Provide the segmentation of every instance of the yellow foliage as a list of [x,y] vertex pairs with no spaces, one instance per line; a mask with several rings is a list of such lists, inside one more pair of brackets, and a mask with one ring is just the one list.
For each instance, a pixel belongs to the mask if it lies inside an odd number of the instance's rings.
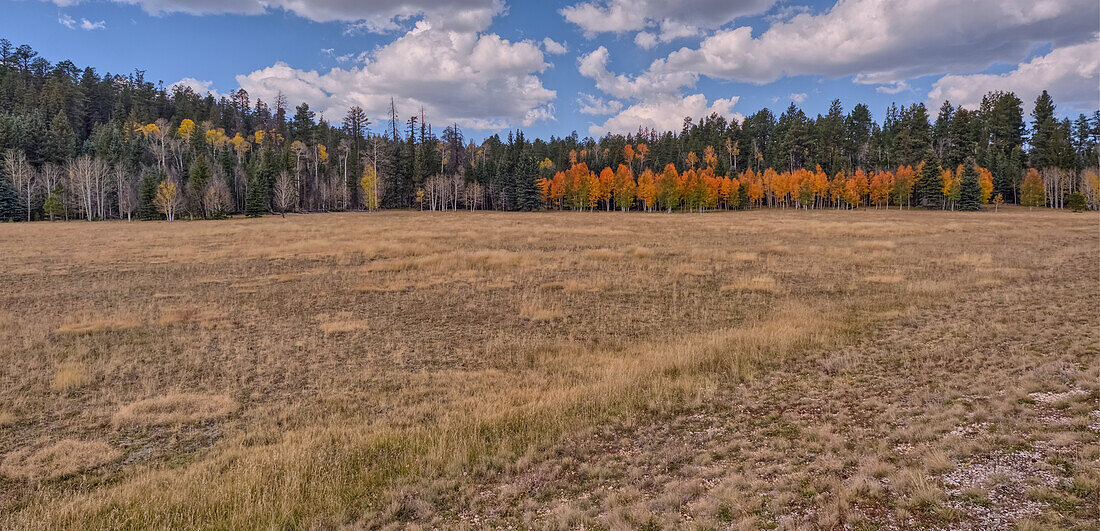
[[185,141],[189,141],[190,138],[195,128],[195,122],[190,119],[185,119],[181,121],[181,122],[177,130],[177,135]]
[[367,209],[372,211],[378,208],[379,204],[378,177],[377,173],[373,166],[367,165],[364,169],[360,183],[364,193],[364,205]]

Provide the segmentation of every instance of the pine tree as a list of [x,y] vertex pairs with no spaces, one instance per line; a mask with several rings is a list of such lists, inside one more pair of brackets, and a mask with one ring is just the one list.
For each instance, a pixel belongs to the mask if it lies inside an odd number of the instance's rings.
[[187,186],[191,204],[197,206],[201,205],[206,187],[210,180],[211,176],[211,168],[204,155],[199,155],[192,163],[188,172],[188,181]]
[[15,189],[6,177],[0,176],[0,221],[17,221],[25,218],[25,210]]
[[69,158],[73,156],[73,148],[75,140],[75,136],[68,118],[63,111],[59,110],[54,117],[49,126],[47,134],[46,159],[50,162],[61,163],[67,162]]
[[143,220],[154,220],[162,218],[155,204],[155,200],[157,188],[164,175],[152,174],[145,176],[141,183],[139,190],[138,207],[136,213],[137,218]]
[[258,164],[251,164],[248,169],[248,180],[245,201],[245,209],[247,217],[260,217],[267,213],[268,209],[267,192],[267,187],[265,182],[257,168]]
[[916,184],[916,190],[917,201],[919,205],[930,208],[938,208],[942,203],[941,199],[943,186],[942,171],[940,167],[938,159],[933,152],[929,152],[924,159],[923,166],[921,173]]
[[519,163],[516,166],[515,174],[516,184],[516,205],[519,210],[530,211],[539,209],[542,202],[537,183],[538,174],[537,171],[537,166],[532,158],[528,156],[521,156]]
[[973,165],[968,163],[964,170],[961,182],[960,195],[958,202],[959,211],[980,211],[982,202],[981,197],[982,193],[981,186],[978,180],[978,174]]
[[50,191],[43,204],[43,211],[48,216],[51,221],[60,216],[64,213],[64,206],[61,200],[61,196],[62,190],[59,184],[55,189]]

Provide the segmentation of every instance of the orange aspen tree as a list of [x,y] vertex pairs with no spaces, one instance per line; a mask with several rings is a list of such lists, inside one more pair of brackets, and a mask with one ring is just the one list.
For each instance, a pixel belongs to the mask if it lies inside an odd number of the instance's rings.
[[881,206],[889,206],[890,193],[892,188],[893,173],[880,171],[874,174],[871,179],[869,192],[871,201],[878,209]]
[[680,201],[678,185],[680,177],[674,165],[670,162],[658,177],[656,185],[657,191],[657,200],[669,213]]
[[628,166],[620,163],[614,175],[614,198],[616,206],[620,209],[625,212],[633,205],[637,186],[634,179],[633,173]]
[[598,195],[597,200],[605,202],[606,210],[611,211],[611,202],[614,186],[615,172],[609,167],[605,167],[601,172],[599,176]]
[[639,201],[640,199],[646,211],[650,211],[655,204],[657,191],[656,184],[656,178],[653,172],[646,168],[638,178],[637,187],[637,194]]
[[977,170],[979,174],[979,183],[981,190],[981,199],[983,204],[990,204],[993,188],[993,180],[991,172],[987,168],[977,167]]
[[1046,193],[1043,181],[1039,173],[1034,167],[1028,170],[1028,171],[1020,187],[1021,205],[1028,206],[1030,210],[1035,207],[1040,207],[1045,206],[1046,201],[1045,194]]

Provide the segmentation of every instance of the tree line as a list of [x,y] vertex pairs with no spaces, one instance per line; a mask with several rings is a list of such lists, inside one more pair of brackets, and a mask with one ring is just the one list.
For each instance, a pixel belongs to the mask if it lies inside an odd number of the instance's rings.
[[519,130],[473,142],[457,124],[447,124],[439,134],[422,111],[402,117],[392,101],[388,118],[375,125],[362,108],[353,107],[334,124],[303,103],[292,108],[281,93],[273,102],[253,101],[244,89],[222,96],[149,82],[140,70],[125,74],[101,73],[66,61],[52,63],[27,46],[0,41],[0,220],[75,219],[170,219],[388,208],[530,210],[545,209],[696,210],[757,207],[804,208],[910,207],[972,209],[1004,203],[1061,208],[1100,208],[1099,172],[1100,112],[1059,120],[1053,98],[1044,90],[1026,119],[1022,101],[1011,92],[989,92],[975,111],[945,102],[933,119],[923,104],[889,107],[880,123],[863,103],[845,111],[838,99],[824,115],[809,116],[793,103],[778,117],[766,108],[735,122],[718,115],[684,119],[680,132],[643,130],[593,139],[572,135],[530,140]]

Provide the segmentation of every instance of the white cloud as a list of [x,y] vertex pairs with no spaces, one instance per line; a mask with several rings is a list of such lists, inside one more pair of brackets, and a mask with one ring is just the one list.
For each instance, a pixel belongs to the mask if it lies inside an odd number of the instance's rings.
[[807,93],[791,93],[788,98],[793,102],[797,104],[802,104],[807,98]]
[[[590,37],[600,33],[610,32],[619,33],[641,31],[651,27],[662,26],[661,33],[667,34],[665,42],[672,40],[678,32],[682,37],[686,28],[717,28],[741,16],[763,13],[773,5],[775,0],[593,0],[570,5],[559,11],[567,21],[578,26]],[[643,42],[649,42],[647,37],[642,37]],[[698,34],[696,29],[691,35]]]
[[605,100],[589,94],[581,93],[578,98],[579,112],[591,115],[608,115],[617,113],[622,109],[623,103],[617,100]]
[[904,81],[898,81],[888,84],[883,84],[875,87],[876,92],[887,94],[896,94],[908,89],[909,89],[908,83]]
[[204,96],[208,93],[212,94],[217,98],[221,96],[213,87],[213,82],[198,80],[190,77],[186,77],[172,84],[167,88],[171,91],[177,87],[190,87],[197,95]]
[[[478,31],[486,29],[493,18],[503,10],[502,0],[109,0],[113,2],[140,6],[144,11],[154,15],[174,13],[184,13],[197,15],[210,14],[234,14],[257,15],[281,9],[315,22],[350,22],[354,29],[376,32],[394,31],[400,29],[400,23],[418,17],[431,21],[435,27],[463,31]],[[49,0],[62,7],[78,4],[83,0]]]
[[636,45],[644,49],[653,49],[658,43],[658,37],[656,34],[645,31],[636,33],[634,41]]
[[542,41],[543,49],[547,54],[556,55],[567,53],[568,49],[564,43],[560,43],[548,37],[547,37]]
[[1094,34],[1100,14],[1100,4],[1094,0],[1002,0],[994,2],[959,2],[955,0],[840,0],[824,14],[800,13],[755,37],[751,27],[720,30],[703,40],[698,48],[683,48],[650,65],[653,72],[692,72],[714,78],[763,83],[794,75],[854,76],[857,83],[888,84],[923,75],[982,70],[997,61],[1021,61],[1036,44],[1050,42],[1059,45],[1078,43]]
[[579,72],[584,76],[594,80],[598,89],[616,98],[644,99],[662,96],[678,95],[680,88],[693,84],[696,78],[694,74],[683,72],[658,73],[650,71],[634,77],[613,74],[608,71],[609,52],[605,47],[601,46],[579,60]]
[[666,19],[659,24],[659,31],[654,32],[646,31],[638,32],[635,36],[635,44],[644,49],[652,49],[659,43],[668,43],[680,38],[693,37],[701,34],[703,30],[698,27]]
[[530,41],[511,42],[495,34],[451,31],[435,28],[430,22],[422,21],[407,33],[365,57],[361,66],[347,69],[335,68],[325,73],[295,69],[282,62],[237,78],[238,83],[253,96],[272,101],[281,90],[290,102],[304,101],[332,122],[339,121],[350,106],[359,105],[377,122],[388,120],[390,98],[394,97],[400,114],[407,115],[423,107],[431,122],[442,124],[456,122],[462,126],[477,129],[501,129],[517,124],[531,125],[536,122],[553,119],[555,91],[545,88],[538,76],[548,66],[538,44]]
[[627,108],[599,125],[594,124],[589,127],[589,133],[594,136],[601,136],[608,133],[634,133],[640,128],[646,128],[658,131],[679,131],[685,117],[701,118],[716,113],[730,120],[741,120],[742,116],[731,111],[739,98],[717,99],[708,105],[706,97],[702,94],[695,94],[682,97],[669,97],[638,103]]
[[67,14],[59,13],[58,18],[58,23],[70,29],[77,29],[77,28],[88,31],[103,29],[106,27],[105,21],[93,22],[83,17],[79,22]]
[[1020,64],[1012,71],[1002,74],[945,75],[936,82],[928,96],[929,101],[938,104],[944,100],[969,108],[977,108],[985,94],[994,90],[1013,91],[1029,108],[1042,90],[1047,90],[1058,104],[1081,110],[1094,110],[1100,98],[1100,37],[1086,43],[1058,48],[1045,55]]
[[765,20],[771,24],[773,24],[787,21],[797,15],[810,12],[811,10],[808,6],[798,5],[779,5],[780,3],[779,2],[770,14],[765,17]]

